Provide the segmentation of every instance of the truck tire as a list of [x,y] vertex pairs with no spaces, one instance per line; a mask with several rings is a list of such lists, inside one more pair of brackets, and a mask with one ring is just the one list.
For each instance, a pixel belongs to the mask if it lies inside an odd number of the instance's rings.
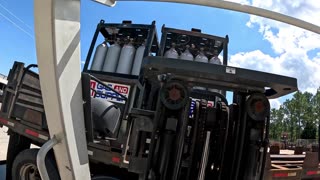
[[[36,163],[36,159],[39,149],[28,149],[19,153],[17,157],[15,159],[12,168],[12,180],[36,180],[41,179],[38,170]],[[45,161],[46,167],[50,180],[60,180],[60,178],[58,170],[56,165],[55,160],[53,157],[53,153],[49,152],[46,157]]]
[[15,158],[20,152],[26,149],[29,149],[31,144],[31,140],[24,136],[18,134],[9,130],[8,134],[10,135],[9,144],[8,144],[6,161],[6,180],[12,180],[12,176],[11,178],[12,172],[12,165]]

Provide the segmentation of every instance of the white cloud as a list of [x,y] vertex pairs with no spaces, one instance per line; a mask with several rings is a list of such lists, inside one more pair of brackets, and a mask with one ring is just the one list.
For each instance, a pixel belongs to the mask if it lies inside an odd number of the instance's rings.
[[306,53],[300,51],[289,53],[284,53],[276,57],[272,57],[269,55],[265,54],[259,50],[248,52],[243,53],[243,52],[231,55],[229,62],[231,66],[241,67],[266,72],[293,77],[298,78],[298,86],[300,90],[315,93],[317,88],[320,86],[320,65],[319,60],[312,60],[308,59]]
[[269,100],[271,108],[279,109],[281,105],[281,101],[280,103],[279,99],[273,99]]
[[[320,85],[320,35],[292,26],[272,20],[251,15],[250,14],[250,19],[247,23],[248,28],[252,28],[257,27],[263,38],[269,42],[276,56],[273,57],[258,50],[247,52],[242,52],[235,54],[230,57],[230,64],[236,66],[268,72],[295,77],[298,79],[299,90],[308,91],[314,93]],[[270,0],[252,0],[251,5],[278,12],[304,20],[308,21],[315,24],[320,25],[320,3],[316,0],[311,0],[307,1],[303,0],[288,1]],[[309,57],[308,54],[311,51],[319,51],[315,57]],[[243,0],[232,0],[240,3]]]

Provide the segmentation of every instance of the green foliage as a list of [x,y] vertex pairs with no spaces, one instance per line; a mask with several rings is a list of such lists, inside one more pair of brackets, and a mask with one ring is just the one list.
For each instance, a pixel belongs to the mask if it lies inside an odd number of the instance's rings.
[[317,128],[316,127],[313,123],[309,122],[308,121],[305,127],[302,132],[301,137],[301,139],[315,139],[316,137]]
[[272,109],[270,115],[270,138],[276,140],[280,140],[282,133],[287,132],[289,135],[288,140],[292,142],[301,137],[315,138],[317,133],[317,128],[319,124],[320,116],[320,87],[315,95],[308,92],[303,93],[299,91],[294,94],[292,99],[287,100],[283,103],[279,109]]

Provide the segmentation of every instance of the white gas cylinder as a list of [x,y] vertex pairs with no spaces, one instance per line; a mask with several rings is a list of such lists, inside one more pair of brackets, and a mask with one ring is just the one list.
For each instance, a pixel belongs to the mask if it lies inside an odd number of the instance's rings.
[[[209,61],[210,64],[214,64],[221,65],[222,63],[220,59],[219,59],[217,55],[214,55]],[[208,88],[208,91],[212,92],[216,92],[221,94],[223,92],[221,90]],[[216,98],[216,102],[219,101],[220,98]]]
[[145,45],[143,44],[139,47],[138,48],[136,52],[133,64],[131,74],[134,75],[139,75],[140,71],[143,58],[143,57],[145,50]]
[[178,59],[179,55],[176,50],[175,47],[175,43],[172,43],[172,45],[170,49],[165,52],[164,57],[169,58],[171,58]]
[[[200,53],[195,57],[195,61],[197,62],[208,63],[208,59],[205,55],[204,52],[204,48],[200,48]],[[195,86],[194,88],[193,86],[193,89],[206,90],[206,88],[204,87]]]
[[126,74],[130,74],[131,72],[132,64],[135,53],[135,48],[132,44],[132,38],[129,43],[124,45],[121,50],[120,56],[116,72],[119,73]]
[[179,58],[185,60],[193,61],[194,59],[193,55],[191,54],[189,50],[190,46],[188,45],[187,44],[185,51],[182,53],[181,54]]
[[107,53],[102,70],[102,71],[107,72],[115,72],[117,67],[118,62],[120,54],[121,48],[118,42],[116,42],[110,46]]
[[106,42],[104,42],[100,44],[96,47],[96,49],[93,59],[91,67],[91,70],[100,71],[102,68],[106,54],[108,50],[108,46],[107,46]]
[[208,59],[205,55],[203,51],[205,49],[201,48],[200,49],[200,53],[195,57],[195,61],[198,62],[208,63]]
[[212,57],[209,61],[210,64],[214,64],[221,65],[222,63],[220,59],[216,56],[216,55]]

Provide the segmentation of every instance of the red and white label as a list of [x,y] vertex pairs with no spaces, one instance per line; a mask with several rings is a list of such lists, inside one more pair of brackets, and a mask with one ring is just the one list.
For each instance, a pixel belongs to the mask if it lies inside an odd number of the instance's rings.
[[5,125],[7,125],[13,127],[14,127],[14,123],[11,122],[5,119],[0,118],[0,122]]
[[[106,99],[106,100],[117,103],[125,104],[125,101],[122,99],[121,98],[120,94],[124,96],[128,98],[129,96],[130,90],[130,86],[128,85],[120,84],[116,83],[104,82],[107,86],[113,89],[117,92],[120,93],[118,94],[112,91],[103,85],[93,80],[91,80],[90,85],[91,88],[95,90],[96,90],[97,93],[95,97],[96,98]],[[91,96],[94,97],[95,93],[95,92],[91,90]]]
[[120,163],[120,157],[115,157],[117,156],[113,157],[112,158],[112,162],[116,163]]
[[212,101],[208,101],[207,106],[208,107],[213,107],[214,106],[214,102]]
[[297,173],[295,172],[292,172],[288,173],[277,173],[273,174],[274,179],[275,178],[288,177],[293,177],[297,175]]
[[29,129],[25,129],[25,133],[32,136],[45,140],[46,140],[50,139],[48,137],[37,132]]
[[316,171],[307,171],[306,174],[309,175],[315,175],[320,174],[320,171],[314,170]]
[[[214,107],[214,101],[207,101],[207,107]],[[200,101],[200,99],[192,98],[191,99],[195,101]]]

